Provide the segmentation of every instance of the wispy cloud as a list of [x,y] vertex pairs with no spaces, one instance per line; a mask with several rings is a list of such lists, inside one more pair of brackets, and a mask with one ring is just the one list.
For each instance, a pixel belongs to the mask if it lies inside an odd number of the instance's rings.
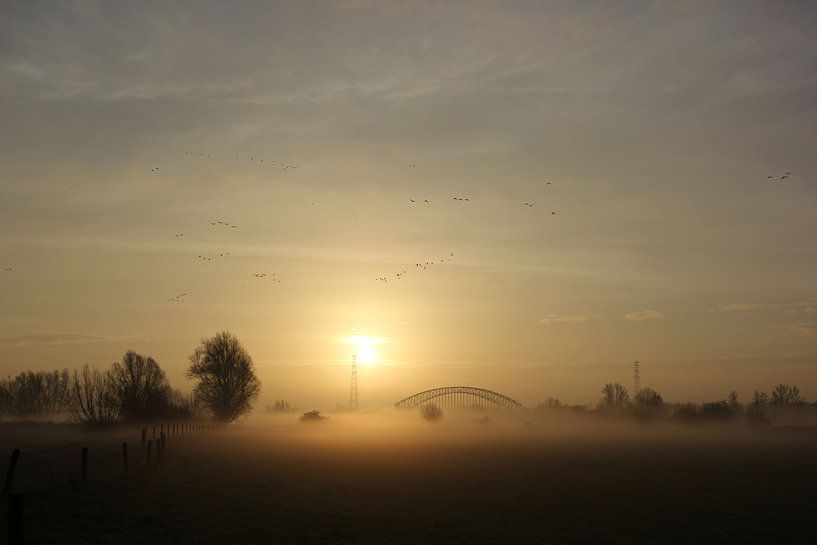
[[778,327],[784,331],[779,335],[768,338],[767,341],[772,343],[795,344],[807,343],[817,341],[817,322],[801,322]]
[[745,311],[768,308],[773,308],[777,306],[773,304],[745,303],[733,303],[710,309],[710,312],[736,312]]
[[785,309],[791,313],[796,313],[802,307],[807,307],[803,312],[810,313],[815,311],[813,306],[817,305],[817,298],[813,297],[809,297],[801,301],[785,303],[750,303],[744,302],[728,304],[713,308],[708,311],[713,312],[742,312],[765,309]]
[[624,317],[626,320],[637,321],[653,319],[658,319],[663,318],[663,314],[660,312],[652,310],[644,310],[640,311],[635,311],[627,313]]
[[562,322],[585,322],[593,320],[603,319],[603,316],[594,314],[572,315],[548,314],[540,319],[540,323],[547,324]]
[[97,335],[60,333],[58,334],[36,334],[20,336],[6,337],[0,337],[0,346],[9,347],[40,346],[51,346],[69,344],[79,344],[101,342],[109,341],[109,338]]

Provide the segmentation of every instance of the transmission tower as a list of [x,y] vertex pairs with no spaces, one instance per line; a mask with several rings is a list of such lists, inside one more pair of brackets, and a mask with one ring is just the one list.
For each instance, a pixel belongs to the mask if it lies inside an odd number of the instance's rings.
[[640,366],[639,361],[636,360],[633,365],[633,395],[640,390]]
[[357,362],[356,360],[357,356],[353,354],[352,360],[351,381],[349,402],[349,406],[350,410],[357,411],[358,409],[358,395],[357,372]]

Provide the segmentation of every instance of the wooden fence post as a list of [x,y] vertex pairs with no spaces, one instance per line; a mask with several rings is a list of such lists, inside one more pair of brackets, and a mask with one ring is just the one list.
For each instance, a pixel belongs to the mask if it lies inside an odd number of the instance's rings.
[[125,475],[127,475],[129,471],[127,442],[122,442],[122,446],[123,466]]
[[156,437],[156,428],[154,425],[152,428],[152,440],[155,441]]
[[84,483],[87,481],[87,472],[88,450],[87,446],[82,448],[81,472],[81,482]]
[[23,494],[10,494],[8,498],[8,543],[11,545],[22,545],[23,541]]
[[20,453],[20,449],[13,449],[12,454],[7,471],[6,478],[3,488],[2,495],[6,495],[10,493],[11,488],[16,468],[17,463]]
[[144,446],[146,442],[147,432],[147,428],[145,427],[144,426],[141,430],[141,445]]
[[149,467],[151,462],[151,450],[152,452],[151,440],[148,440],[147,445],[147,447],[146,466]]

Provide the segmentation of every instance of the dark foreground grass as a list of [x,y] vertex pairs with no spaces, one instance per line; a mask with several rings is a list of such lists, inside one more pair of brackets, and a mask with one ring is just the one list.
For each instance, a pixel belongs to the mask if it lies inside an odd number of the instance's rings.
[[[321,430],[305,435],[270,428],[269,434],[248,428],[169,441],[166,458],[159,467],[144,468],[144,458],[132,448],[135,465],[128,476],[122,475],[118,437],[89,437],[33,446],[23,452],[15,491],[26,494],[26,544],[121,543],[276,544],[295,543],[555,543],[814,543],[817,538],[817,449],[814,433],[706,436],[691,433],[606,435],[599,437],[544,435],[495,435],[453,438],[449,435],[370,437],[323,436]],[[79,446],[91,444],[89,482],[79,483]],[[2,472],[9,456],[4,452],[0,461]]]

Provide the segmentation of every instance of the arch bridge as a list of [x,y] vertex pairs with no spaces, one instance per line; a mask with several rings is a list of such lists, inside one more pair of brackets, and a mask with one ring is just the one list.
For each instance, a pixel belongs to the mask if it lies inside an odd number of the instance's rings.
[[446,386],[423,391],[403,399],[394,404],[396,409],[406,409],[415,408],[423,405],[432,402],[444,408],[464,409],[471,408],[483,409],[488,408],[509,408],[516,409],[521,408],[522,404],[512,398],[497,392],[481,388],[468,386]]

